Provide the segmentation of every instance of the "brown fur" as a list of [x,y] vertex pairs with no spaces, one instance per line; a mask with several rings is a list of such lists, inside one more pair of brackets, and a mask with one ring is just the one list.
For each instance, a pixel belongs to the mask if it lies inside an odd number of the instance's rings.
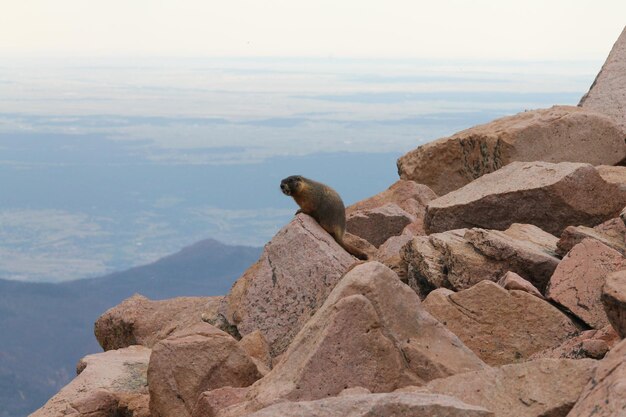
[[333,189],[326,185],[306,178],[298,175],[285,178],[281,182],[281,189],[283,193],[294,198],[295,202],[299,205],[300,209],[296,214],[301,212],[311,216],[347,251],[358,258],[363,260],[367,260],[367,255],[357,248],[347,244],[343,239],[345,231],[346,220],[344,203],[338,193]]

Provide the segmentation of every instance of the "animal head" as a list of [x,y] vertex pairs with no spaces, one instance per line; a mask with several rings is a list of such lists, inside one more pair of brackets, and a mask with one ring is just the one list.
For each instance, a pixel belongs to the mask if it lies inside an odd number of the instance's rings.
[[304,182],[304,177],[298,175],[294,175],[286,178],[282,180],[280,186],[281,190],[284,194],[288,196],[292,196],[297,193],[303,188]]

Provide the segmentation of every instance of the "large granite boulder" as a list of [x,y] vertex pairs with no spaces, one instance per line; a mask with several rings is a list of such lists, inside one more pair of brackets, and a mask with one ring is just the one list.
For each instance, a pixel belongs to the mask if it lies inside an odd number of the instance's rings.
[[602,291],[601,299],[603,303],[605,312],[608,320],[621,338],[626,338],[626,266],[625,268],[607,275]]
[[408,284],[421,296],[425,296],[430,290],[443,287],[458,291],[469,288],[483,280],[498,281],[507,271],[515,272],[543,291],[559,261],[555,254],[557,238],[532,225],[514,224],[504,231],[488,230],[479,228],[454,230],[413,238],[402,248],[402,256],[407,265]]
[[448,396],[422,393],[387,393],[381,394],[349,395],[318,400],[317,401],[287,402],[280,403],[249,415],[251,417],[369,417],[379,416],[408,417],[490,417],[495,416],[492,412],[481,407],[468,405],[457,399]]
[[524,417],[563,416],[572,408],[586,384],[590,381],[597,362],[589,359],[576,360],[564,359],[542,359],[530,361],[456,375],[432,381],[422,388],[429,392],[447,395],[457,398],[466,403],[486,408],[494,412],[496,417]]
[[141,346],[132,346],[127,348],[89,355],[82,359],[77,368],[79,372],[78,376],[54,396],[41,408],[30,415],[32,417],[56,417],[68,415],[75,417],[113,417],[121,415],[138,416],[144,414],[146,404],[145,399],[148,393],[146,376],[151,349]]
[[397,163],[399,175],[402,179],[415,181],[428,186],[440,196],[459,188],[486,174],[497,170],[514,161],[580,162],[596,165],[614,165],[626,156],[626,146],[622,129],[610,118],[599,113],[569,106],[555,106],[548,109],[528,111],[495,120],[489,123],[473,127],[450,136],[423,145],[399,158]]
[[567,417],[620,417],[625,415],[626,405],[626,340],[623,340],[609,352],[604,359],[601,360],[596,368],[592,378],[584,388],[577,402],[571,411],[567,415]]
[[413,181],[399,180],[386,190],[369,198],[360,201],[351,205],[346,208],[346,231],[365,239],[377,248],[391,237],[400,235],[406,226],[411,224],[413,234],[424,234],[423,227],[423,220],[427,204],[438,196],[428,187]]
[[471,288],[456,293],[446,289],[438,289],[430,293],[423,303],[423,307],[456,335],[483,360],[490,365],[501,365],[525,360],[535,353],[559,345],[565,340],[579,332],[577,326],[564,314],[547,302],[526,292],[517,290],[507,291],[492,281],[482,281]]
[[607,115],[612,118],[626,132],[626,27],[614,45],[601,70],[594,81],[590,89],[582,98],[579,104],[582,108],[602,113]]
[[560,263],[554,273],[546,290],[547,297],[565,307],[592,328],[599,329],[609,324],[608,319],[602,305],[601,299],[602,291],[607,275],[613,272],[626,269],[626,258],[620,253],[593,239],[584,239],[581,243],[577,244]]
[[208,390],[224,387],[242,387],[249,386],[262,377],[254,362],[230,335],[206,323],[201,323],[190,328],[180,331],[157,343],[153,349],[148,368],[148,378],[150,397],[150,409],[152,417],[189,417],[201,393]]
[[615,217],[626,204],[626,196],[617,185],[608,183],[602,179],[594,167],[588,164],[564,162],[556,164],[545,162],[514,162],[496,171],[483,176],[459,189],[432,201],[428,205],[425,220],[425,227],[428,234],[469,227],[477,227],[504,230],[514,223],[524,223],[533,224],[554,235],[559,235],[567,226],[574,225],[594,226]]
[[347,252],[310,216],[300,213],[266,245],[260,259],[241,276],[233,286],[227,297],[223,313],[229,322],[235,325],[242,336],[259,330],[268,342],[272,356],[276,357],[285,351],[293,338],[315,312],[324,302],[329,293],[345,272],[357,260]]
[[246,402],[225,409],[219,415],[240,415],[263,408],[279,400],[300,401],[313,400],[337,395],[346,388],[360,386],[374,392],[388,392],[406,385],[421,385],[433,379],[461,372],[482,369],[487,366],[455,336],[421,307],[419,298],[409,287],[402,283],[390,269],[377,262],[370,262],[353,268],[337,285],[324,304],[300,331],[281,360],[270,373],[250,388]]
[[212,306],[217,307],[224,297],[180,297],[159,301],[154,301],[138,294],[136,294],[105,312],[95,323],[95,336],[104,350],[118,349],[134,345],[142,345],[151,347],[160,340],[164,339],[174,332],[190,327],[201,322],[201,314]]

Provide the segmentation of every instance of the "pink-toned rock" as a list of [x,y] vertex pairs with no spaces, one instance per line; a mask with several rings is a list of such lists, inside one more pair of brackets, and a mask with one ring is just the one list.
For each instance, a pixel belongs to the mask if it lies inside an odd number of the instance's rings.
[[411,232],[406,232],[398,236],[394,236],[390,238],[382,245],[378,249],[373,258],[373,260],[377,260],[387,266],[394,271],[403,282],[407,282],[407,270],[408,266],[402,255],[402,248],[412,239],[413,235]]
[[377,248],[392,236],[400,235],[405,227],[410,223],[416,234],[424,234],[423,227],[423,220],[427,203],[436,198],[436,194],[427,186],[410,181],[399,180],[386,190],[380,193],[351,205],[346,210],[346,230],[367,240]]
[[612,326],[620,336],[622,338],[626,338],[626,268],[616,272],[612,273],[607,276],[603,287],[601,298],[608,320]]
[[620,218],[625,225],[626,225],[626,206],[620,213]]
[[626,268],[626,260],[623,255],[594,239],[584,239],[581,243],[577,244],[560,263],[553,275],[546,291],[546,297],[565,307],[592,328],[598,329],[610,324],[601,303],[602,288],[608,274]]
[[377,250],[375,246],[363,238],[348,232],[345,232],[343,240],[347,244],[367,255],[367,259],[371,259],[374,257]]
[[226,386],[237,387],[247,387],[262,377],[253,361],[231,336],[206,323],[201,323],[181,331],[157,343],[153,349],[148,368],[148,378],[150,398],[150,409],[152,417],[190,416],[198,398],[205,391]]
[[408,284],[422,299],[431,291],[436,288],[449,288],[457,290],[465,289],[484,279],[497,280],[508,268],[501,264],[484,256],[473,247],[464,237],[466,229],[460,229],[426,236],[418,236],[409,241],[402,249],[402,256],[407,265]]
[[455,293],[446,289],[438,289],[430,293],[423,303],[423,307],[455,334],[484,361],[492,366],[518,362],[526,359],[536,352],[560,345],[563,341],[578,333],[578,329],[570,319],[549,303],[525,292],[516,290],[508,291],[490,281],[482,281],[471,288]]
[[451,397],[440,395],[417,393],[388,393],[384,394],[354,395],[330,398],[314,401],[292,402],[286,402],[274,405],[265,409],[249,415],[249,417],[352,417],[372,417],[377,416],[410,417],[492,417],[493,413],[481,407],[471,406]]
[[432,381],[424,387],[429,392],[447,395],[457,398],[466,403],[486,408],[494,412],[495,417],[520,417],[563,416],[572,408],[584,387],[590,380],[597,362],[589,359],[576,360],[560,359],[542,359],[460,374]]
[[418,219],[423,219],[425,212],[426,205],[437,196],[430,188],[422,184],[417,183],[413,181],[399,180],[393,184],[386,190],[373,196],[355,203],[346,208],[346,212],[348,216],[360,210],[368,210],[383,206],[389,203],[397,204],[400,208]]
[[490,259],[506,264],[510,271],[516,272],[524,277],[538,288],[544,289],[560,260],[556,256],[557,238],[535,226],[527,224],[512,224],[506,231],[488,230],[477,228],[469,229],[463,237],[470,242],[474,248]]
[[149,394],[120,394],[118,397],[118,416],[139,417],[151,417],[149,407]]
[[592,110],[603,113],[610,117],[626,131],[626,28],[624,30],[614,45],[601,70],[594,81],[590,89],[582,98],[579,104],[582,108]]
[[616,184],[622,191],[626,191],[626,166],[617,166],[601,165],[595,167],[598,172],[606,182]]
[[482,229],[460,229],[414,238],[402,248],[402,256],[407,265],[408,284],[422,297],[435,288],[450,288],[458,291],[469,288],[482,280],[498,281],[508,271],[515,272],[541,289],[543,289],[559,261],[555,254],[557,238],[532,225],[513,224],[510,228],[502,232]]
[[260,331],[256,331],[246,335],[239,341],[239,345],[250,357],[257,365],[260,371],[264,376],[271,369],[272,363],[272,358],[269,349],[269,345]]
[[599,330],[594,329],[581,332],[580,334],[569,339],[559,346],[542,351],[532,355],[531,359],[551,358],[556,359],[580,359],[585,358],[602,359],[609,350],[619,342],[619,337],[615,331],[611,326],[607,326]]
[[147,380],[146,373],[151,350],[141,346],[132,346],[127,348],[86,356],[78,367],[81,371],[78,376],[48,401],[43,407],[31,414],[31,417],[54,417],[68,415],[79,417],[109,417],[118,415],[124,408],[128,409],[129,398],[147,394]]
[[405,227],[417,220],[414,217],[402,209],[396,203],[388,203],[383,206],[370,209],[366,209],[353,212],[346,220],[347,225],[346,230],[351,233],[357,235],[371,243],[376,248],[385,242],[390,237],[400,235]]
[[598,113],[569,106],[555,106],[551,108],[523,112],[512,116],[504,117],[483,125],[479,125],[421,146],[398,159],[398,171],[402,179],[412,180],[430,187],[440,196],[459,188],[486,174],[493,172],[515,161],[580,162],[596,165],[614,165],[626,156],[626,149],[622,129],[610,118]]
[[483,368],[485,364],[463,345],[460,340],[422,309],[417,295],[397,278],[393,271],[378,262],[369,262],[355,267],[339,282],[324,304],[299,332],[282,359],[270,373],[251,387],[247,397],[249,401],[230,408],[218,415],[232,416],[257,410],[280,400],[299,401],[312,400],[337,395],[346,388],[361,386],[373,392],[388,392],[406,385],[418,385],[439,377]]
[[624,238],[626,234],[626,227],[620,218],[612,219],[593,228],[582,226],[568,226],[563,232],[557,244],[557,253],[561,256],[565,256],[573,247],[587,238],[594,239],[626,256],[626,242]]
[[230,406],[244,402],[250,387],[241,387],[237,388],[231,387],[224,387],[209,391],[203,392],[198,399],[194,408],[192,415],[192,417],[215,417],[221,410]]
[[201,322],[201,315],[210,305],[218,305],[224,297],[181,297],[160,301],[153,301],[143,296],[136,294],[106,312],[95,322],[95,336],[104,350],[117,349],[134,345],[143,345],[149,347],[173,333]]
[[538,289],[529,282],[514,272],[509,271],[496,283],[507,290],[517,290],[526,292],[539,298],[544,299],[543,295],[539,291]]
[[237,280],[227,297],[223,312],[229,322],[236,325],[242,337],[259,329],[270,346],[271,355],[275,357],[284,352],[297,333],[322,304],[332,289],[347,269],[356,259],[349,254],[312,218],[304,214],[299,214],[266,245],[260,259]]
[[577,402],[566,417],[620,417],[625,415],[626,405],[626,340],[622,340],[619,344],[612,349],[598,364],[592,378],[583,390]]
[[619,187],[603,180],[594,167],[588,164],[563,162],[556,164],[545,162],[514,162],[494,172],[485,175],[457,190],[431,201],[428,205],[425,220],[425,229],[429,234],[467,227],[478,227],[491,229],[504,230],[514,223],[534,224],[550,234],[559,235],[569,225],[594,226],[616,216],[626,203],[626,193],[620,191]]

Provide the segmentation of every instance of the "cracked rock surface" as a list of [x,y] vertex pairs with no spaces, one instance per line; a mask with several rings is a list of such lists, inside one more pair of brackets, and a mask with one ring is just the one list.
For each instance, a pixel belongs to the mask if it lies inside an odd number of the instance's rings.
[[507,271],[515,272],[541,290],[544,289],[559,261],[555,254],[557,238],[533,225],[521,224],[513,224],[506,231],[489,230],[477,228],[469,229],[460,229],[424,236],[413,237],[402,249],[402,255],[407,265],[408,284],[421,296],[425,296],[430,290],[441,287],[456,290],[466,289],[483,280],[498,281]]

